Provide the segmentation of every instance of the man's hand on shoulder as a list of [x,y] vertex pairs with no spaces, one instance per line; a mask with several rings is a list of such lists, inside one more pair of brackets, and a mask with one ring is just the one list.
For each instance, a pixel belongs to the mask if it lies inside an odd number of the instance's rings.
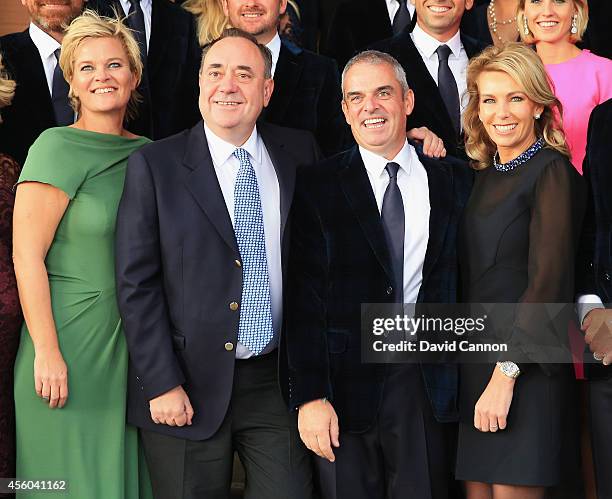
[[166,424],[170,426],[178,426],[191,425],[194,412],[188,396],[183,387],[179,385],[159,396],[149,401],[151,417],[156,424]]
[[306,447],[319,456],[334,462],[336,459],[331,447],[339,447],[339,431],[338,418],[332,404],[325,399],[317,399],[300,406],[298,416],[298,427],[300,436]]
[[446,151],[442,139],[440,138],[426,127],[421,127],[408,130],[406,134],[408,139],[414,141],[422,143],[423,153],[427,156],[434,158],[442,158],[446,156]]

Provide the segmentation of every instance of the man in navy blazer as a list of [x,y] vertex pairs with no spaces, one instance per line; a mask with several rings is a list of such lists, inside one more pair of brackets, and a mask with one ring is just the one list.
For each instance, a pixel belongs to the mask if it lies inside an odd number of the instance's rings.
[[116,268],[119,306],[130,354],[127,420],[140,429],[156,499],[225,498],[229,496],[233,455],[237,450],[247,474],[246,499],[280,498],[309,499],[311,492],[309,456],[298,438],[295,414],[290,414],[280,392],[287,394],[286,355],[281,332],[283,281],[288,241],[288,220],[297,165],[315,162],[319,151],[311,133],[261,123],[256,125],[257,117],[270,98],[273,87],[270,52],[247,33],[232,28],[205,49],[200,79],[200,108],[204,121],[184,132],[143,147],[130,157],[116,231]]
[[472,174],[459,160],[452,164],[420,156],[405,138],[405,120],[414,107],[415,96],[408,87],[402,66],[388,54],[370,50],[357,55],[344,67],[342,107],[358,146],[298,173],[293,210],[286,320],[286,340],[288,345],[290,406],[299,410],[298,423],[301,439],[317,455],[323,495],[326,499],[447,498],[449,491],[451,457],[448,433],[457,417],[457,368],[453,365],[361,363],[361,305],[369,303],[454,303],[457,287],[456,235],[459,218],[471,188]]

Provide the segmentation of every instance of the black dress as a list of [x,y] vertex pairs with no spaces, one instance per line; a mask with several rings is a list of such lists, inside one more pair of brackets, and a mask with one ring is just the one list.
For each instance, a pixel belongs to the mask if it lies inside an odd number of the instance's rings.
[[[562,433],[565,406],[570,403],[566,396],[571,371],[569,365],[541,364],[533,362],[525,332],[517,327],[530,303],[571,303],[574,298],[574,256],[584,209],[584,189],[583,182],[567,158],[553,149],[543,148],[525,163],[508,172],[501,172],[491,167],[477,173],[474,186],[463,216],[459,234],[459,252],[463,301],[474,303],[518,303],[509,322],[508,351],[498,359],[518,362],[523,372],[516,382],[506,430],[483,434],[473,427],[474,406],[490,380],[495,364],[465,364],[461,366],[460,405],[461,416],[456,473],[457,479],[489,483],[535,486],[550,486],[558,483],[565,450]],[[541,334],[537,329],[526,331],[528,336]]]

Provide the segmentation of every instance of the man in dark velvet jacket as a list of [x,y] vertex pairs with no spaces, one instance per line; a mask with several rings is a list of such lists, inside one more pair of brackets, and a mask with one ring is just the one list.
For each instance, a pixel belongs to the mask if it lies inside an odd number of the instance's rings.
[[[256,2],[245,0],[223,0],[224,10],[231,24],[255,36],[260,43],[264,44],[271,50],[273,57],[273,65],[274,91],[269,105],[262,114],[261,119],[267,122],[283,126],[307,130],[313,132],[324,154],[330,155],[343,149],[348,135],[348,130],[343,120],[340,105],[341,96],[338,70],[334,61],[328,58],[300,48],[286,41],[281,41],[278,34],[279,18],[286,11],[287,0],[260,0]],[[249,17],[244,14],[258,14],[258,17]]]
[[455,365],[436,365],[361,363],[361,305],[367,303],[451,303],[456,300],[457,270],[455,242],[459,217],[471,189],[472,174],[462,162],[451,164],[422,156],[406,141],[405,122],[415,102],[399,63],[387,54],[371,51],[359,54],[348,63],[343,74],[343,109],[358,146],[298,172],[294,202],[285,317],[289,367],[290,408],[299,410],[299,433],[306,446],[317,454],[323,497],[359,499],[448,497],[451,458],[448,449],[448,426],[441,423],[456,420],[457,371]]
[[[34,0],[25,0],[24,5],[28,10],[31,20],[29,28],[25,31],[6,35],[0,38],[0,49],[3,53],[4,63],[7,73],[17,84],[14,98],[11,105],[3,109],[3,121],[0,125],[0,151],[11,156],[22,165],[32,144],[44,130],[58,125],[51,96],[53,86],[52,81],[57,61],[53,51],[59,49],[64,35],[64,27],[80,14],[84,4],[84,0],[71,0],[61,7],[56,6],[49,8]],[[67,86],[64,93],[67,97]],[[66,122],[58,124],[70,124]]]
[[448,59],[448,63],[456,84],[456,97],[460,108],[453,113],[457,116],[463,111],[462,98],[467,86],[465,72],[470,58],[478,54],[485,47],[482,43],[460,32],[460,23],[464,12],[472,7],[473,0],[456,0],[449,4],[453,6],[443,14],[432,13],[426,4],[426,0],[412,0],[416,7],[417,23],[412,31],[405,30],[396,36],[372,45],[372,48],[389,53],[397,59],[406,71],[408,82],[416,96],[415,109],[408,119],[408,128],[425,126],[443,140],[448,154],[464,156],[459,123],[454,125],[447,105],[442,96],[439,79],[440,65],[436,49],[442,45],[448,45],[452,51]]
[[[150,29],[146,37],[147,52],[143,80],[138,89],[143,98],[138,117],[126,127],[132,132],[155,140],[164,138],[192,127],[200,118],[198,110],[198,75],[201,53],[198,42],[194,18],[191,14],[168,0],[139,0],[140,7]],[[114,15],[114,8],[120,15],[129,14],[130,0],[89,0],[88,7],[108,16]],[[132,20],[135,14],[131,14],[126,21],[133,29]]]
[[589,196],[578,268],[576,274],[578,289],[578,309],[586,339],[592,353],[585,356],[585,371],[589,380],[589,404],[593,452],[598,498],[612,498],[612,477],[608,471],[612,458],[612,429],[610,422],[612,411],[612,309],[604,309],[603,303],[612,303],[612,198],[610,194],[612,187],[612,145],[610,141],[612,134],[612,99],[596,107],[592,112],[589,123],[587,147],[583,168],[584,176],[588,182]]

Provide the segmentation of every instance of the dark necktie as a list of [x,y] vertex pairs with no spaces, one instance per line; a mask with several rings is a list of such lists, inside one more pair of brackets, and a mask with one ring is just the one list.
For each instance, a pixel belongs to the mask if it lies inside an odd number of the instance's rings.
[[69,90],[69,86],[64,77],[59,64],[60,48],[53,51],[57,62],[53,73],[52,84],[52,103],[57,126],[64,126],[73,124],[75,115],[73,110],[70,105],[68,96]]
[[397,0],[399,4],[399,8],[396,12],[392,23],[393,33],[397,34],[403,31],[407,27],[411,24],[411,18],[410,13],[407,6],[407,0]]
[[460,115],[459,94],[457,84],[447,61],[452,50],[445,44],[439,46],[436,52],[438,56],[438,85],[439,91],[451,119],[451,121],[457,135],[459,135],[461,129],[460,120]]
[[128,0],[130,4],[130,8],[128,14],[128,26],[134,31],[134,35],[138,43],[140,49],[141,59],[143,63],[146,67],[147,55],[146,30],[145,29],[144,14],[140,5],[140,0]]
[[395,283],[395,289],[394,298],[397,303],[403,303],[403,286],[404,251],[405,221],[404,207],[401,193],[397,183],[397,176],[399,168],[398,163],[390,162],[385,167],[389,177],[389,182],[384,195],[381,213],[383,227],[387,244],[391,258],[391,262]]

